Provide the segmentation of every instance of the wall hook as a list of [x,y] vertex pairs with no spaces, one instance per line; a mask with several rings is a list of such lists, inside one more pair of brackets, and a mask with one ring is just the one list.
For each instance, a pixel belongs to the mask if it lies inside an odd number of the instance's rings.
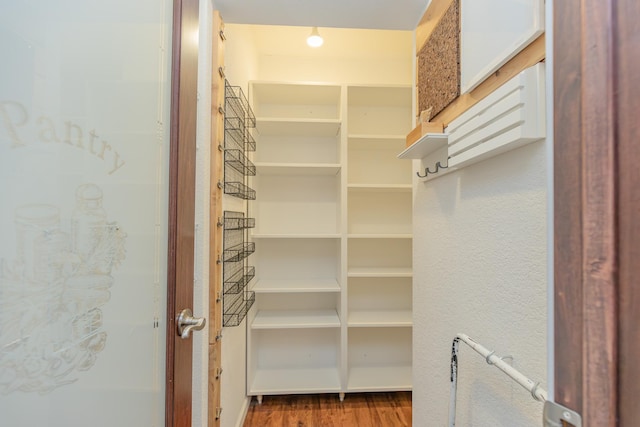
[[422,176],[419,171],[416,173],[419,178],[424,178],[428,176],[430,174],[434,174],[439,173],[440,169],[444,169],[448,168],[448,161],[450,157],[447,158],[447,164],[445,165],[441,165],[443,164],[439,161],[436,163],[434,171],[430,170],[430,168],[429,167],[425,168],[425,172]]

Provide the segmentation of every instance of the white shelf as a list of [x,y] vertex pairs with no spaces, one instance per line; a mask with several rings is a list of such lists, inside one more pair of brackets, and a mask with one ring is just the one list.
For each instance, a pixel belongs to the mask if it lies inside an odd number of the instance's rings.
[[341,391],[339,370],[333,366],[328,368],[292,369],[257,369],[250,387],[249,393],[252,395],[269,394],[285,394],[308,393],[337,392]]
[[412,184],[348,184],[348,190],[358,192],[412,192]]
[[441,134],[427,133],[414,143],[403,151],[397,156],[400,159],[421,159],[438,150],[448,145],[448,134]]
[[397,140],[406,141],[406,135],[400,134],[391,134],[387,135],[379,134],[349,134],[347,138],[354,140]]
[[412,268],[348,268],[348,277],[413,277]]
[[412,370],[411,366],[379,366],[375,367],[350,367],[348,375],[348,391],[408,391],[412,389]]
[[404,234],[396,233],[398,234],[388,233],[383,234],[367,233],[352,233],[347,235],[349,239],[412,239],[414,235],[410,234]]
[[341,124],[341,120],[327,119],[306,119],[284,118],[269,118],[260,117],[256,118],[256,131],[261,135],[267,135],[290,136],[298,135],[303,136],[336,136],[340,130]]
[[267,175],[303,175],[312,176],[325,175],[329,176],[338,174],[341,168],[341,164],[329,164],[307,163],[255,163],[258,174]]
[[258,280],[252,289],[255,293],[290,293],[294,292],[298,293],[309,292],[340,292],[341,288],[336,280],[326,279],[303,279],[299,280],[289,279],[284,280]]
[[410,310],[355,310],[351,309],[348,318],[348,327],[412,327],[412,314]]
[[259,239],[338,239],[342,236],[339,234],[310,234],[312,233],[304,234],[296,234],[274,233],[254,233],[256,234],[251,234],[250,238]]
[[[391,231],[387,229],[382,229],[379,231],[375,228],[382,228],[382,226],[375,227],[370,225],[367,227],[360,227],[368,231],[358,231],[354,232],[350,230],[348,234],[348,238],[375,239],[412,239],[412,234],[408,233],[396,232],[396,230]],[[410,223],[409,226],[403,227],[403,232],[405,228],[410,228]],[[351,228],[355,228],[355,225],[351,227]]]
[[254,319],[251,325],[251,329],[293,329],[316,328],[340,328],[340,320],[335,310],[258,310]]

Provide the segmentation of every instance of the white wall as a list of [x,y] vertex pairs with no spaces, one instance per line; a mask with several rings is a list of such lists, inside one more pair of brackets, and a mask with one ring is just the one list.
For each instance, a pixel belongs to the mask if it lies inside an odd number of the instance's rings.
[[413,33],[408,31],[362,30],[333,28],[321,28],[320,33],[324,40],[323,46],[319,48],[312,48],[306,45],[306,38],[311,30],[306,27],[285,27],[251,26],[259,55],[258,70],[258,79],[266,81],[319,82],[343,84],[409,84],[413,83],[412,50]]
[[299,56],[279,56],[263,55],[260,59],[260,79],[268,81],[302,81],[370,84],[412,84],[412,69],[410,60],[402,60],[367,58],[334,58],[330,59]]
[[[413,417],[415,425],[444,426],[447,422],[450,375],[451,343],[456,333],[464,332],[499,355],[514,355],[514,366],[546,388],[547,254],[547,175],[545,141],[540,141],[476,164],[428,182],[418,182],[414,195],[414,368]],[[461,342],[460,347],[456,426],[535,426],[540,424],[542,404],[534,401],[527,392]]]
[[[223,410],[221,414],[221,427],[242,426],[250,400],[246,395],[246,331],[247,323],[246,318],[238,327],[224,327],[223,332],[221,362],[223,373],[221,377],[221,406]],[[248,81],[255,78],[257,57],[252,33],[248,27],[229,24],[225,24],[225,75],[231,85],[240,86],[247,95]],[[228,210],[246,212],[246,202],[235,197],[224,195],[223,200],[223,209]],[[252,265],[252,260],[250,256],[248,264]]]
[[[446,426],[448,418],[451,346],[456,333],[463,332],[499,355],[514,355],[513,365],[547,390],[547,348],[551,338],[548,334],[548,293],[552,288],[551,215],[548,214],[552,188],[551,140],[534,143],[427,182],[417,181],[414,193],[414,302],[413,417],[415,425]],[[456,426],[536,426],[540,424],[542,404],[533,400],[529,393],[483,359],[465,344],[460,343]],[[477,53],[484,55],[473,60],[489,64],[500,60],[491,49]],[[506,6],[496,19],[508,26],[511,18]],[[473,22],[467,18],[465,31],[474,31]],[[534,1],[531,14],[539,14],[538,2]],[[547,98],[547,111],[553,101]],[[463,52],[462,65],[468,59]],[[551,126],[547,125],[547,133],[552,134]],[[508,5],[512,0],[498,0]],[[414,161],[416,169],[420,162]]]

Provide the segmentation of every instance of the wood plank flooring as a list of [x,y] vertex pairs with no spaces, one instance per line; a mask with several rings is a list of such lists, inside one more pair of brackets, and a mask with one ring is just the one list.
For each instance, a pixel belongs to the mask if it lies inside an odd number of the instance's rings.
[[253,398],[245,420],[244,427],[393,427],[412,426],[411,392],[394,392],[392,393],[350,393],[346,394],[344,401],[340,402],[338,394],[303,395],[265,396],[261,405]]

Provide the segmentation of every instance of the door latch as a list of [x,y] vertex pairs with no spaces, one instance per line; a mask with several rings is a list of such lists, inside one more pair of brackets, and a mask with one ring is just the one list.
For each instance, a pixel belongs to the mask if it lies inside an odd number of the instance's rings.
[[177,318],[177,325],[178,333],[182,339],[188,339],[190,336],[192,330],[202,330],[206,324],[206,320],[204,317],[200,318],[193,317],[193,312],[189,309],[183,309]]
[[543,414],[543,427],[582,427],[582,422],[581,417],[578,413],[559,404],[551,401],[546,401],[544,405]]

